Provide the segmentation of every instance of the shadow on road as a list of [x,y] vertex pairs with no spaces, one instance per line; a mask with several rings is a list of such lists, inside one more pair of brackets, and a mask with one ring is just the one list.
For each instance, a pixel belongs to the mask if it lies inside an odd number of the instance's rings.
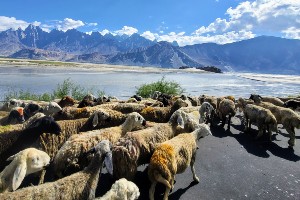
[[[259,140],[255,140],[255,136],[257,135],[258,131],[253,129],[249,131],[249,133],[240,132],[239,130],[242,130],[243,126],[241,125],[232,125],[232,126],[235,130],[230,131],[226,130],[222,127],[217,125],[211,127],[211,129],[213,136],[220,138],[228,137],[232,137],[236,139],[245,149],[247,152],[259,157],[265,158],[269,158],[270,156],[267,150],[275,156],[291,161],[296,162],[300,160],[300,156],[299,156],[295,154],[293,149],[291,148],[284,148],[275,143],[274,141],[280,141],[276,139],[276,134],[272,136],[272,142],[269,142],[267,137],[266,135],[262,136]],[[288,135],[283,133],[280,133],[283,135],[288,137]]]
[[169,197],[170,200],[176,200],[180,199],[181,196],[190,188],[197,184],[199,184],[195,181],[194,181],[190,183],[190,185],[185,188],[181,188],[179,189],[175,192],[170,194]]

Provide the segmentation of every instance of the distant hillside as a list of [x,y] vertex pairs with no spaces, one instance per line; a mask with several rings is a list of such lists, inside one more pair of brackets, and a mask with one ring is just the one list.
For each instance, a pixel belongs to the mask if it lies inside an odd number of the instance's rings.
[[119,36],[110,34],[102,35],[98,32],[94,32],[90,35],[73,29],[65,32],[56,30],[47,33],[37,26],[30,25],[24,30],[21,29],[15,30],[10,29],[6,31],[0,32],[0,56],[19,58],[42,59],[48,59],[65,61],[88,62],[127,65],[152,66],[167,68],[178,68],[184,66],[192,67],[215,66],[224,71],[271,73],[288,74],[300,74],[300,40],[285,39],[276,37],[262,36],[251,39],[229,44],[220,45],[212,43],[200,44],[179,47],[176,41],[172,43],[151,41],[137,34],[129,36],[125,35]]

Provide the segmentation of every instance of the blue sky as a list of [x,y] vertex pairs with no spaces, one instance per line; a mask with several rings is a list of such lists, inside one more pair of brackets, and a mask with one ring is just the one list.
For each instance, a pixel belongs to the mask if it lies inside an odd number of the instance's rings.
[[87,33],[98,31],[102,34],[108,33],[117,34],[125,34],[129,35],[137,33],[149,39],[154,40],[177,41],[181,46],[191,44],[213,42],[221,44],[228,43],[251,38],[261,35],[269,35],[287,38],[300,39],[300,0],[256,0],[252,1],[234,0],[184,0],[186,1],[173,0],[87,0],[2,0],[0,10],[0,32],[12,28],[25,28],[31,23],[35,25],[39,25],[44,31],[49,31],[55,28],[64,31],[74,28]]

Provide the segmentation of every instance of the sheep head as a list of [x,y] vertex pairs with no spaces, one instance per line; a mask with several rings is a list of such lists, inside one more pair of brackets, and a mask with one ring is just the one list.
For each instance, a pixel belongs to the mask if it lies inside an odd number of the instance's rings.
[[25,121],[24,116],[24,108],[20,107],[16,107],[12,110],[11,111],[8,117],[7,124],[14,124],[23,123]]
[[196,129],[196,131],[195,129],[192,133],[194,134],[196,140],[200,140],[199,139],[209,135],[212,135],[210,128],[207,124],[201,123],[203,124],[199,124]]
[[92,123],[93,127],[96,127],[101,121],[110,120],[110,116],[107,112],[103,111],[97,111],[89,118],[92,119]]
[[57,135],[61,133],[61,129],[59,125],[53,118],[54,117],[45,116],[36,120],[28,126],[28,130],[36,131],[39,133],[37,134],[48,133],[52,133]]
[[254,101],[256,103],[260,103],[262,99],[263,101],[263,98],[259,95],[255,94],[251,94],[249,98],[250,99]]
[[3,188],[5,192],[6,191],[15,191],[21,184],[26,175],[28,175],[39,171],[43,169],[47,166],[48,166],[50,162],[50,158],[48,154],[44,152],[34,148],[28,148],[14,155],[9,157],[7,160],[12,162],[5,168],[1,174],[1,176],[5,176],[3,178],[8,181],[7,185],[7,188]]
[[45,114],[49,116],[53,115],[62,111],[62,108],[55,102],[49,102],[49,103],[45,108],[43,111]]

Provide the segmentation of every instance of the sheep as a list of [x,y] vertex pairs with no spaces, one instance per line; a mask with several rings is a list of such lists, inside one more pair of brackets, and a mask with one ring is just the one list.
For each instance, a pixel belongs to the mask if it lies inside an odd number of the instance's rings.
[[50,158],[47,153],[44,152],[34,148],[28,148],[16,154],[9,157],[7,160],[12,162],[7,166],[5,168],[0,174],[0,193],[2,192],[6,192],[15,191],[21,184],[24,178],[28,175],[39,171],[43,169],[44,169],[44,167],[48,166],[50,162]]
[[211,104],[214,108],[215,109],[217,109],[217,98],[213,96],[211,96],[201,95],[199,98],[200,103],[202,104],[203,102],[207,102]]
[[95,111],[99,110],[103,110],[103,109],[107,111],[110,110],[114,110],[109,112],[111,112],[127,114],[132,112],[136,112],[140,113],[146,106],[141,104],[131,103],[111,103],[107,104],[104,104],[92,107],[78,108],[71,107],[67,107],[63,108],[62,112],[53,116],[57,120],[77,119],[90,117]]
[[207,102],[203,102],[199,109],[200,119],[199,118],[199,123],[206,123],[211,119],[214,109],[214,108],[211,104]]
[[175,175],[184,172],[188,166],[191,166],[191,169],[193,176],[194,181],[199,182],[199,178],[196,176],[194,165],[196,156],[197,144],[196,142],[201,138],[211,134],[209,126],[205,124],[201,124],[196,130],[191,133],[183,133],[173,138],[158,145],[155,150],[151,157],[150,162],[148,166],[148,175],[151,185],[149,191],[149,196],[150,200],[154,200],[155,187],[158,181],[166,186],[164,197],[165,200],[168,199],[169,192],[174,186]]
[[30,117],[34,115],[38,112],[43,112],[43,109],[39,104],[31,102],[31,103],[26,104],[24,108],[24,114],[25,120],[29,119]]
[[151,96],[152,99],[157,100],[163,103],[164,106],[168,106],[172,104],[171,103],[172,95],[167,95],[169,94],[162,93],[159,91],[154,91],[152,95]]
[[[37,199],[47,199],[51,200],[58,199],[71,200],[86,199],[90,200],[95,198],[95,194],[98,181],[101,175],[103,164],[103,160],[104,160],[106,168],[108,168],[108,166],[112,166],[111,159],[111,145],[108,140],[103,140],[92,149],[88,153],[94,153],[94,156],[88,167],[81,171],[53,182],[44,183],[40,185],[23,188],[13,192],[9,192],[4,194],[0,194],[0,199],[3,200],[20,199],[24,200]],[[107,171],[111,172],[112,168]]]
[[235,104],[232,100],[223,98],[225,99],[220,99],[220,103],[218,104],[217,113],[217,114],[220,118],[222,122],[222,127],[224,127],[226,122],[226,117],[228,114],[228,123],[227,130],[230,130],[231,117],[235,116],[236,112],[235,111]]
[[10,111],[9,115],[0,119],[0,125],[4,125],[3,126],[11,124],[11,125],[14,124],[23,123],[25,121],[24,116],[24,108],[20,107],[15,107]]
[[[261,97],[260,95],[252,94],[251,93],[250,100],[251,99],[255,101],[258,101],[256,100],[258,99],[254,100],[253,98],[261,98],[260,99],[260,101],[267,102],[271,103],[277,106],[283,107],[284,103],[283,101],[278,98],[274,97]],[[251,97],[253,97],[252,99]]]
[[57,152],[62,146],[72,135],[79,134],[83,132],[93,130],[93,129],[101,127],[106,126],[107,121],[111,119],[110,118],[109,114],[103,111],[97,111],[89,118],[85,118],[73,120],[67,120],[57,121],[57,123],[61,128],[61,133],[58,135],[42,134],[38,139],[33,145],[37,148],[42,150],[48,153],[51,158],[52,159],[53,159]]
[[64,96],[58,103],[58,105],[62,108],[69,106],[71,106],[75,105],[76,102],[73,98],[68,96]]
[[168,121],[173,113],[177,110],[182,107],[186,107],[189,105],[181,99],[177,99],[172,106],[166,107],[147,107],[140,112],[143,117],[148,121],[164,123]]
[[49,102],[49,104],[44,107],[43,108],[43,113],[47,116],[52,116],[57,113],[62,111],[62,108],[55,102]]
[[113,174],[116,179],[122,178],[126,178],[130,180],[134,177],[138,166],[144,164],[149,163],[150,157],[153,152],[153,147],[158,143],[160,143],[170,139],[182,132],[187,132],[195,130],[199,124],[192,119],[188,114],[180,110],[176,110],[173,114],[170,119],[167,123],[158,123],[151,127],[146,129],[127,133],[123,138],[120,138],[113,148],[113,162],[114,166],[123,166],[115,169]]
[[277,132],[277,121],[275,117],[270,110],[264,108],[259,106],[250,104],[246,104],[246,102],[241,99],[239,99],[240,103],[243,104],[242,109],[244,113],[245,123],[245,131],[248,131],[251,127],[251,123],[255,123],[257,126],[259,131],[257,137],[256,135],[256,139],[260,138],[263,134],[263,131],[267,129],[269,136],[269,140],[271,141],[272,130],[273,131]]
[[9,101],[5,103],[1,109],[1,110],[5,111],[9,111],[8,112],[12,110],[13,108],[18,107],[24,107],[25,105],[25,104],[23,100],[11,99]]
[[139,189],[136,185],[136,184],[132,182],[125,179],[126,178],[121,178],[114,183],[109,191],[103,196],[95,199],[96,200],[137,200],[140,195]]
[[289,100],[285,102],[283,106],[287,108],[291,108],[291,109],[295,110],[300,107],[300,101],[296,100]]
[[258,95],[251,94],[250,99],[254,100],[255,104],[262,107],[270,110],[275,117],[277,121],[278,124],[282,124],[283,126],[289,134],[290,139],[288,140],[289,147],[293,147],[295,144],[295,128],[299,129],[300,127],[300,117],[297,113],[292,110],[288,108],[280,107],[268,102],[261,102],[261,97]]
[[6,164],[5,162],[9,155],[12,155],[26,148],[31,147],[33,146],[40,136],[44,133],[49,133],[57,135],[60,134],[61,130],[60,126],[54,120],[52,117],[45,116],[45,117],[40,118],[35,121],[32,123],[25,129],[19,128],[21,129],[10,132],[1,133],[0,136],[0,170],[2,170]]
[[92,146],[98,142],[105,139],[109,140],[113,144],[117,142],[120,137],[124,136],[127,132],[132,130],[140,125],[146,125],[146,121],[139,113],[134,112],[129,114],[127,118],[123,124],[119,126],[113,127],[81,133],[80,135],[74,135],[68,139],[65,143],[57,153],[54,159],[54,169],[56,174],[60,177],[64,174],[68,174],[70,172],[82,169],[84,166],[84,153]]

